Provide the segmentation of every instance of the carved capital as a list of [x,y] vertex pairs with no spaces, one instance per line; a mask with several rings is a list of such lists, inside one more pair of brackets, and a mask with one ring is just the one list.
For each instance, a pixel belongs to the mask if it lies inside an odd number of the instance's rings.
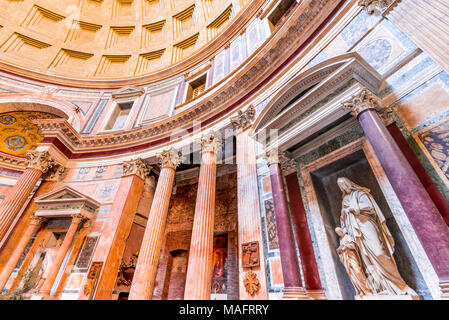
[[161,168],[171,168],[176,169],[186,158],[182,156],[180,152],[176,151],[173,147],[168,150],[164,150],[160,153],[157,153],[161,166]]
[[198,143],[200,143],[202,152],[212,152],[216,154],[219,149],[221,145],[221,140],[216,134],[214,131],[210,131],[210,132],[204,135],[199,139]]
[[277,149],[273,149],[268,151],[267,151],[263,157],[263,158],[267,163],[269,166],[273,164],[281,164],[282,161],[286,158],[285,153],[280,151]]
[[384,108],[379,111],[378,112],[379,116],[384,124],[386,126],[387,126],[395,122],[394,118],[393,117],[393,109],[390,107],[386,107],[388,108]]
[[394,0],[359,0],[358,4],[364,8],[369,14],[380,15],[382,14],[393,4]]
[[28,159],[28,161],[27,168],[31,168],[39,170],[44,173],[47,173],[55,164],[55,162],[48,151],[38,152],[40,151],[28,151],[26,155]]
[[65,172],[66,171],[65,167],[60,164],[56,163],[47,173],[44,179],[48,181],[59,181]]
[[250,105],[246,111],[239,110],[237,116],[231,118],[231,123],[233,127],[236,132],[239,132],[244,130],[250,126],[254,120],[256,112],[255,106],[251,105]]
[[295,159],[291,159],[285,156],[286,157],[281,158],[281,163],[280,161],[282,171],[284,175],[288,175],[297,172],[297,164]]
[[342,107],[350,111],[351,115],[357,118],[359,114],[364,111],[370,109],[381,110],[379,99],[369,91],[367,89],[363,89],[359,94],[354,95],[351,99],[347,101],[342,103]]
[[43,224],[47,222],[47,219],[43,217],[37,216],[35,216],[34,213],[31,217],[30,224],[33,225],[38,226]]
[[151,169],[151,166],[150,166],[140,158],[139,158],[128,161],[124,161],[123,166],[123,176],[134,175],[135,175],[139,177],[144,180],[145,178],[149,173]]
[[88,218],[82,214],[76,214],[72,215],[72,224],[75,223],[79,224],[85,221],[86,220],[88,220]]

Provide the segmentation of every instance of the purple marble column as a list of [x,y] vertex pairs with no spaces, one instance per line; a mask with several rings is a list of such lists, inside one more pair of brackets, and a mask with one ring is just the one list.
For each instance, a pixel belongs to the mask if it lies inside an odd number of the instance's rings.
[[439,278],[441,287],[444,295],[448,295],[449,269],[449,229],[427,192],[407,160],[404,156],[375,110],[380,108],[377,98],[365,89],[349,101],[344,103],[343,107],[351,111],[353,115],[357,117],[379,160],[398,198],[425,250]]
[[281,261],[284,284],[284,298],[311,299],[306,294],[302,284],[298,258],[296,252],[295,243],[293,235],[293,229],[291,224],[287,200],[283,180],[278,152],[277,150],[272,150],[267,153],[265,158],[269,167],[274,206],[278,236]]

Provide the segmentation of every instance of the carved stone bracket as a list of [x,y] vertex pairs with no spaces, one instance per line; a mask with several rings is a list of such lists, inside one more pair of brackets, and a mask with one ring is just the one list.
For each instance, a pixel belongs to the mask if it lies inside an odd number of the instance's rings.
[[182,162],[186,160],[186,158],[182,156],[181,152],[179,152],[173,148],[168,149],[170,150],[164,150],[160,153],[157,154],[158,157],[162,168],[166,167],[176,169]]
[[246,274],[245,278],[243,281],[246,291],[252,296],[253,296],[259,292],[260,288],[260,283],[258,279],[257,278],[257,274],[253,273],[250,269]]
[[149,173],[151,170],[151,166],[150,166],[140,158],[139,158],[128,161],[123,162],[123,176],[134,175],[138,176],[139,177],[143,180],[145,180],[145,178]]
[[256,108],[252,105],[250,105],[246,111],[239,110],[237,116],[231,118],[230,120],[232,125],[234,129],[237,133],[244,130],[249,127],[250,127],[255,118],[256,112]]
[[360,0],[358,4],[364,8],[369,14],[380,15],[384,13],[395,1],[393,0]]
[[43,217],[37,216],[34,215],[34,213],[31,217],[31,219],[30,224],[37,225],[41,225],[47,222],[49,220]]
[[353,96],[347,101],[342,103],[342,107],[350,111],[351,115],[357,118],[360,113],[369,109],[374,109],[378,111],[382,109],[379,102],[379,99],[368,90],[364,88],[361,92]]
[[47,181],[59,181],[66,171],[65,167],[58,163],[56,163],[47,173],[44,178]]
[[221,140],[216,134],[214,131],[210,131],[210,132],[204,135],[199,139],[198,143],[200,143],[202,152],[212,152],[216,154],[219,149],[221,146]]
[[28,151],[26,155],[28,159],[27,168],[32,168],[38,170],[39,170],[44,173],[46,173],[55,165],[55,161],[54,160],[48,151],[38,152],[40,151]]

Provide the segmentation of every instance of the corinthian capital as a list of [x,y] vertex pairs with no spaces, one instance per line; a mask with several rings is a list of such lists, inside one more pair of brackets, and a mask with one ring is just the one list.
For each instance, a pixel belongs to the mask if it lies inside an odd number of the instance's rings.
[[231,118],[231,123],[233,127],[236,132],[242,131],[249,127],[252,123],[255,117],[256,111],[255,107],[251,104],[246,111],[239,110],[237,116]]
[[53,167],[50,169],[49,170],[44,178],[45,180],[50,181],[59,181],[65,172],[65,167],[60,164],[56,163],[55,163]]
[[158,157],[162,168],[171,168],[176,169],[186,158],[182,156],[180,152],[176,151],[173,147],[168,150],[164,150],[160,153],[157,154]]
[[210,152],[217,153],[217,152],[221,145],[221,140],[216,134],[214,131],[210,131],[210,132],[202,136],[199,142],[201,144],[201,148],[202,152]]
[[281,158],[281,163],[280,161],[282,171],[284,175],[288,175],[292,173],[297,172],[297,165],[296,161],[285,156],[286,157]]
[[347,101],[342,103],[342,107],[350,111],[351,115],[356,117],[362,112],[366,110],[371,109],[380,110],[381,108],[378,98],[366,89],[364,89],[358,94],[354,95],[351,99]]
[[359,5],[361,6],[370,14],[380,15],[395,1],[393,0],[359,0]]
[[41,151],[43,152],[35,151],[28,151],[26,155],[28,159],[28,162],[27,167],[39,170],[44,173],[47,173],[49,169],[51,169],[55,164],[55,162],[48,151]]
[[151,167],[140,158],[138,158],[128,161],[124,161],[123,166],[123,176],[134,175],[138,176],[139,177],[144,180],[147,175],[148,175],[151,169]]
[[279,164],[286,159],[285,153],[280,151],[277,149],[274,149],[267,151],[263,157],[263,158],[267,163],[269,166],[273,164]]

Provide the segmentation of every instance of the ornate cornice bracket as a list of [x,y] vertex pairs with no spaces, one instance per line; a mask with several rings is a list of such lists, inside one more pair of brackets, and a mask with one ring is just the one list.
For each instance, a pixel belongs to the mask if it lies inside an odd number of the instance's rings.
[[159,161],[161,165],[161,168],[171,168],[176,170],[176,169],[182,162],[186,160],[186,158],[182,156],[182,154],[175,149],[171,148],[167,150],[164,150],[161,152],[157,154]]
[[357,117],[364,111],[371,109],[378,111],[382,109],[380,105],[379,99],[368,90],[363,88],[358,94],[354,95],[348,100],[342,103],[342,107],[350,112],[352,116]]
[[298,172],[297,171],[297,164],[295,159],[291,159],[286,156],[285,156],[280,159],[281,160],[280,164],[281,164],[282,173],[286,176],[290,174]]
[[52,167],[52,168],[49,169],[44,178],[44,180],[49,181],[59,181],[66,171],[66,168],[60,164],[59,163],[55,163]]
[[285,153],[280,151],[277,149],[272,149],[268,151],[261,157],[267,162],[268,166],[270,166],[273,164],[280,164],[287,159],[288,159],[285,154]]
[[150,166],[140,158],[138,158],[128,161],[124,161],[123,166],[123,176],[133,175],[137,176],[143,180],[145,180],[145,178],[150,172],[152,168],[151,166]]
[[256,108],[252,105],[250,105],[245,111],[239,110],[237,116],[231,118],[230,120],[233,127],[236,133],[238,133],[245,130],[246,129],[251,126],[255,118],[256,112]]
[[45,174],[46,173],[56,165],[56,163],[53,158],[48,151],[28,151],[26,155],[28,160],[27,164],[27,168],[30,168],[38,170]]

